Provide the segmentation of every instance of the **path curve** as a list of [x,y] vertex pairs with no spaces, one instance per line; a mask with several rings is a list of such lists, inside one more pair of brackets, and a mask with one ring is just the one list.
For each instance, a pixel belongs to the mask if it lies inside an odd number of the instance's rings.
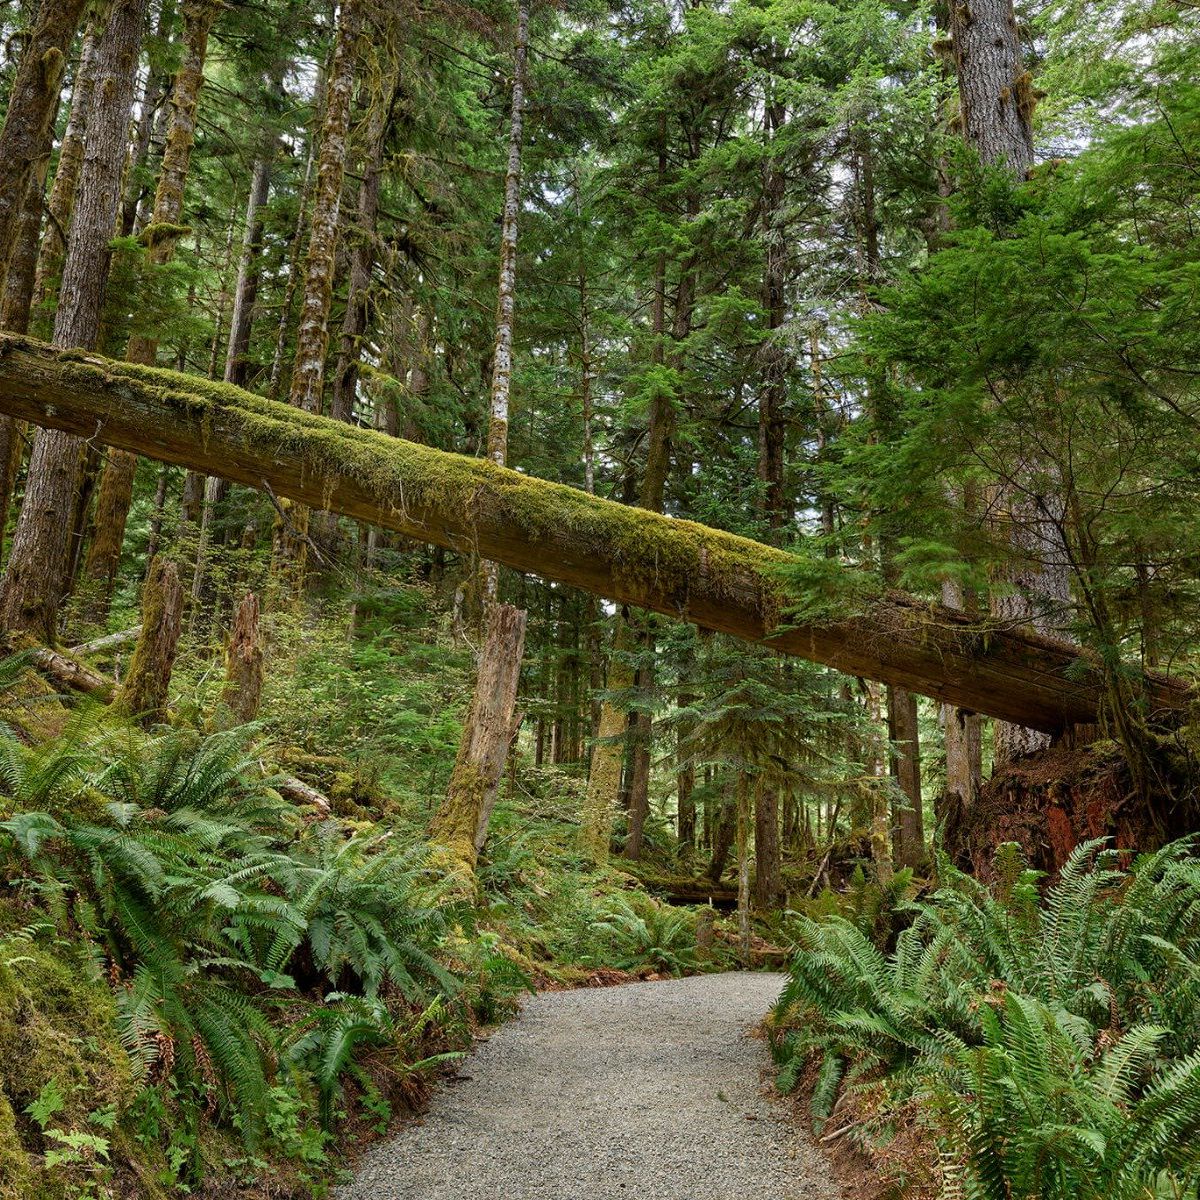
[[367,1152],[353,1183],[336,1192],[342,1200],[588,1200],[622,1195],[647,1200],[836,1200],[839,1194],[823,1156],[790,1118],[788,1107],[766,1096],[760,1076],[769,1059],[764,1043],[747,1035],[778,994],[783,976],[744,972],[537,995],[460,1067],[462,1080],[439,1088],[425,1117]]

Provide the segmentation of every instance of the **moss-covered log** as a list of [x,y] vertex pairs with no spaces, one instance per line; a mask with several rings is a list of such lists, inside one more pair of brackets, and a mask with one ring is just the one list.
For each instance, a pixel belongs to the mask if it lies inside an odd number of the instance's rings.
[[[1081,650],[1045,638],[973,620],[968,615],[894,594],[863,602],[852,615],[822,623],[786,624],[778,570],[791,560],[787,553],[721,531],[606,501],[481,460],[440,452],[274,403],[223,384],[76,352],[61,352],[29,339],[0,336],[0,412],[189,467],[400,532],[412,538],[481,556],[628,604],[641,606],[862,676],[903,687],[954,705],[1050,732],[1095,720],[1101,696],[1099,673]],[[1185,709],[1191,693],[1183,684],[1158,675],[1145,676],[1146,704],[1153,715]]]

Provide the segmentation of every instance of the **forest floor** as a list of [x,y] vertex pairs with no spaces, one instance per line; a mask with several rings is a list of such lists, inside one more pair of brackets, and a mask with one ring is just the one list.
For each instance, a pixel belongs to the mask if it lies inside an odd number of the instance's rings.
[[752,1030],[780,991],[782,975],[736,972],[603,988],[541,993],[526,1003],[519,1017],[498,1029],[460,1069],[457,1078],[437,1091],[426,1115],[367,1153],[353,1183],[336,1193],[343,1200],[577,1200],[624,1195],[645,1200],[744,1200],[755,1195],[776,1200],[832,1200],[840,1194],[826,1159],[761,1082],[769,1055]]

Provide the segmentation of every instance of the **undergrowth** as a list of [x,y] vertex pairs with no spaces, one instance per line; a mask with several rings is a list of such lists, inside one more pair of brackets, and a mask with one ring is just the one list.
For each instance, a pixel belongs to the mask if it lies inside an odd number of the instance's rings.
[[1133,861],[1097,840],[1080,846],[1045,895],[1013,845],[1001,848],[991,889],[940,861],[937,890],[925,899],[897,899],[904,926],[882,949],[865,922],[838,915],[800,918],[788,984],[772,1015],[772,1038],[782,1088],[791,1089],[810,1063],[817,1069],[810,1106],[819,1130],[834,1120],[867,1147],[882,1148],[909,1126],[917,1124],[939,1151],[926,1180],[913,1165],[897,1164],[901,1182],[932,1184],[944,1196],[975,1200],[1194,1197],[1200,1177],[1200,868],[1189,839]]

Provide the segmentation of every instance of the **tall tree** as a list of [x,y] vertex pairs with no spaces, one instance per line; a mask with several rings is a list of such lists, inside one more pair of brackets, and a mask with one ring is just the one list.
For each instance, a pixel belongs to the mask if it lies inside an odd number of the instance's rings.
[[[210,31],[220,9],[218,0],[186,0],[183,6],[183,59],[170,93],[171,111],[150,224],[141,232],[151,270],[163,267],[174,258],[177,242],[186,231],[182,223],[186,188],[196,128],[196,114],[202,86]],[[103,469],[97,494],[93,540],[89,548],[85,573],[98,595],[94,596],[96,613],[105,613],[113,590],[122,549],[138,458],[123,452],[111,452]],[[125,357],[131,362],[154,365],[157,359],[158,341],[153,337],[135,334],[130,340]]]
[[[52,342],[57,347],[90,349],[96,345],[112,253],[110,244],[118,212],[127,133],[148,0],[114,0],[98,46],[95,87],[88,122],[87,152],[83,162],[64,266]],[[51,643],[57,637],[57,617],[67,576],[69,544],[83,442],[77,437],[57,431],[39,430],[33,442],[25,496],[0,591],[0,628],[29,630]]]

